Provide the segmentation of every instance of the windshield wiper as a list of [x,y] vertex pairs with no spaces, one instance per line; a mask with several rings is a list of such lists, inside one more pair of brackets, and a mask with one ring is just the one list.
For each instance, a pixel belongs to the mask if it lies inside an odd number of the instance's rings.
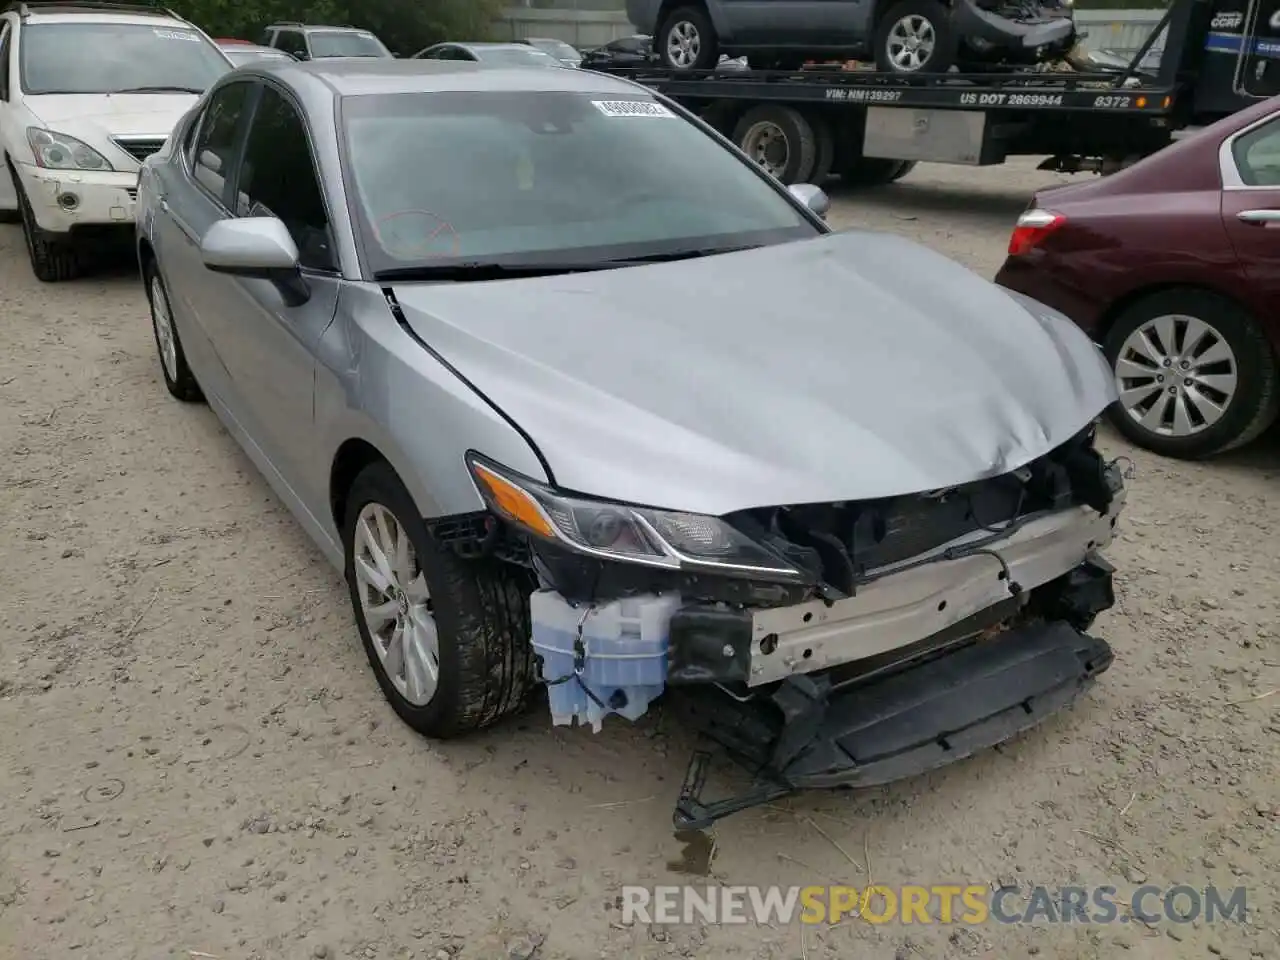
[[752,245],[694,249],[624,258],[561,263],[506,263],[495,261],[477,261],[385,269],[374,274],[374,279],[381,281],[444,280],[455,281],[477,281],[545,276],[616,269],[647,264],[692,259],[718,254],[754,249],[761,245]]
[[635,265],[693,259],[720,254],[744,251],[759,248],[762,244],[750,244],[748,245],[706,248],[702,248],[624,258],[607,261],[608,264],[616,266]]
[[186,86],[164,85],[151,85],[120,89],[112,92],[116,94],[147,93],[186,93],[198,95],[204,93],[202,89]]
[[627,261],[593,261],[577,263],[519,263],[509,264],[498,262],[476,261],[470,262],[385,269],[374,273],[374,280],[385,281],[442,280],[453,281],[478,281],[546,276],[611,269],[629,265]]

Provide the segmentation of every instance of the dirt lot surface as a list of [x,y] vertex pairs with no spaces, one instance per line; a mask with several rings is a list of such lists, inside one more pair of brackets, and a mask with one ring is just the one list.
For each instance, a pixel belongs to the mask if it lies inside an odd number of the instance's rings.
[[[438,746],[409,733],[381,699],[352,625],[344,589],[206,407],[181,407],[163,391],[140,286],[126,267],[67,285],[41,286],[32,279],[18,231],[0,226],[0,789],[0,956],[5,959],[369,958],[594,960],[598,958],[1111,958],[1280,957],[1276,907],[1280,873],[1280,697],[1264,696],[1280,685],[1280,445],[1275,438],[1211,466],[1162,462],[1107,436],[1105,446],[1134,460],[1127,517],[1110,555],[1121,571],[1122,602],[1096,628],[1115,645],[1118,662],[1083,703],[1010,745],[923,778],[864,793],[812,796],[733,817],[718,827],[711,877],[730,884],[914,883],[1065,884],[1248,886],[1250,924],[956,927],[845,922],[835,927],[625,927],[612,903],[623,883],[682,883],[669,816],[691,743],[659,722],[607,724],[603,734],[553,728],[538,712],[471,741]],[[1028,163],[975,171],[927,166],[872,196],[837,198],[833,223],[870,225],[916,238],[990,276],[1001,261],[1010,223],[1034,187],[1053,179]]]

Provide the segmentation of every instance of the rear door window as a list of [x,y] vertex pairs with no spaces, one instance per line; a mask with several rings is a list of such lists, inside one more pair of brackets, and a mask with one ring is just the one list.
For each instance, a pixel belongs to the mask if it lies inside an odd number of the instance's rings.
[[1280,186],[1280,118],[1268,122],[1238,137],[1232,145],[1232,156],[1242,182],[1247,186],[1266,187]]

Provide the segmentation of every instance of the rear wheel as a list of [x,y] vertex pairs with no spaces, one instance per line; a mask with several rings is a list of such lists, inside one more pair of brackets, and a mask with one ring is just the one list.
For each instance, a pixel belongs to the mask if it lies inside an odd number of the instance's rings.
[[834,132],[831,123],[821,116],[814,115],[809,117],[814,133],[816,145],[814,166],[808,181],[820,187],[826,183],[832,173],[836,154],[836,144]]
[[817,143],[813,127],[799,110],[787,106],[761,105],[746,112],[735,125],[733,140],[750,158],[783,183],[788,185],[807,182],[813,173],[817,156]]
[[205,399],[195,377],[188,365],[175,323],[167,290],[154,259],[148,259],[143,270],[151,316],[154,336],[166,388],[173,397],[184,402],[198,402]]
[[1119,399],[1109,411],[1109,417],[1119,431],[1138,445],[1170,457],[1202,459],[1252,441],[1275,421],[1280,404],[1276,363],[1272,348],[1251,316],[1232,301],[1206,290],[1170,290],[1150,295],[1126,309],[1107,334],[1104,349],[1115,376]]
[[901,179],[910,173],[917,166],[917,161],[901,161],[899,165],[890,178],[891,183]]
[[675,71],[713,70],[719,61],[719,45],[713,24],[705,10],[692,6],[675,9],[664,19],[659,29],[656,44],[659,57],[663,65]]
[[911,162],[898,160],[857,156],[845,161],[837,171],[845,185],[852,187],[868,187],[885,185],[898,179],[910,169]]
[[879,70],[903,73],[944,73],[955,63],[958,47],[948,8],[938,0],[901,0],[884,13],[875,29],[875,61]]
[[528,617],[528,599],[533,580],[491,559],[465,560],[433,538],[405,486],[388,464],[376,461],[357,475],[348,497],[343,534],[345,568],[355,620],[369,660],[382,691],[398,715],[419,733],[439,739],[455,737],[490,725],[522,708],[535,680]]

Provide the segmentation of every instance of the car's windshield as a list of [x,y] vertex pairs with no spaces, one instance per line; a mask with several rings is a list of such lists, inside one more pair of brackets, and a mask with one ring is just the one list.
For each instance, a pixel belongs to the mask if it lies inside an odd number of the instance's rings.
[[578,51],[566,42],[552,39],[537,39],[528,41],[536,47],[555,57],[563,60],[578,61],[581,56]]
[[342,104],[347,175],[352,182],[371,271],[474,262],[585,263],[765,244],[815,236],[821,231],[754,168],[664,105],[636,94],[613,96],[565,92],[437,92],[349,97]]
[[389,57],[390,53],[373,34],[350,31],[338,31],[312,31],[309,38],[312,58],[357,57]]
[[106,94],[130,91],[149,92],[201,92],[233,67],[215,44],[191,29],[158,20],[157,25],[110,22],[71,22],[30,23],[22,32],[20,51],[20,78],[23,91],[29,95],[52,94]]
[[546,65],[560,66],[560,61],[543,51],[528,46],[514,46],[510,47],[476,47],[475,51],[481,62],[511,66]]

